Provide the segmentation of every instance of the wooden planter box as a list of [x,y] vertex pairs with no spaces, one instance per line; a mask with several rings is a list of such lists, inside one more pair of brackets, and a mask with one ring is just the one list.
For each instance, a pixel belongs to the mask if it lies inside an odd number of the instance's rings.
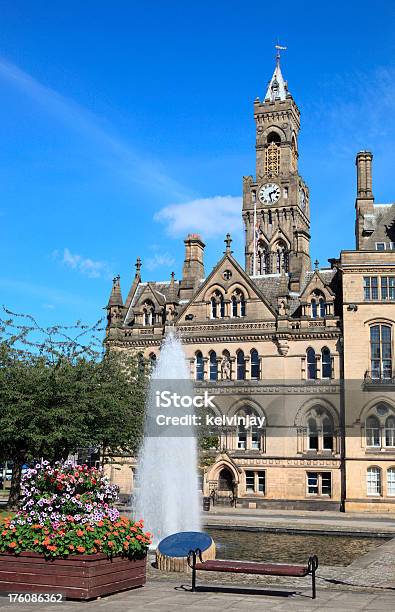
[[67,598],[86,600],[140,586],[146,583],[146,557],[140,560],[131,560],[118,556],[110,559],[102,553],[89,555],[80,554],[58,559],[46,560],[41,554],[30,552],[24,552],[17,556],[7,553],[0,554],[0,592],[25,593],[60,593]]

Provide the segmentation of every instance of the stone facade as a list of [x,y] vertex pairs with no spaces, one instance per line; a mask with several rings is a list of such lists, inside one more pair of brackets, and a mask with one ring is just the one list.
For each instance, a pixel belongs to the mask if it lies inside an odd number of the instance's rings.
[[[173,326],[181,337],[196,387],[215,396],[215,416],[253,415],[266,418],[264,429],[223,427],[207,438],[201,456],[202,492],[220,503],[254,507],[395,511],[395,383],[393,364],[395,313],[395,205],[375,205],[372,189],[372,153],[364,151],[357,154],[356,250],[344,251],[325,268],[311,269],[309,249],[310,237],[310,204],[308,187],[298,172],[298,138],[301,116],[282,75],[279,59],[264,99],[254,102],[256,129],[256,176],[243,177],[243,207],[241,212],[245,228],[245,258],[244,269],[234,258],[229,234],[225,240],[225,251],[215,267],[206,276],[204,266],[204,244],[200,236],[192,233],[185,240],[185,260],[181,279],[158,282],[142,282],[141,261],[137,259],[135,276],[125,302],[122,297],[119,277],[115,277],[108,305],[107,348],[137,352],[154,361],[158,356],[163,336]],[[110,476],[127,493],[132,487],[135,458],[112,459]]]

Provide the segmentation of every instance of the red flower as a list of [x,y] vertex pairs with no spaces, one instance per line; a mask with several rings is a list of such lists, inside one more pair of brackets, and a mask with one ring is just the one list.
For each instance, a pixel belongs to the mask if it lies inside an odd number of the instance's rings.
[[84,535],[84,532],[80,529],[76,531],[76,535],[80,537]]
[[15,548],[17,545],[18,544],[14,541],[12,542],[8,545],[10,548]]
[[81,546],[77,546],[77,551],[82,553],[85,552],[85,547]]

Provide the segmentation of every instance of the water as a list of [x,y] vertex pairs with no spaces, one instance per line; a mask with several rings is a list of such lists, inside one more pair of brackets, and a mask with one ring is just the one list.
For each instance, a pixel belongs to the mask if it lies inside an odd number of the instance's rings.
[[[156,391],[166,389],[193,397],[193,387],[181,342],[171,331],[164,340],[156,366],[152,374],[146,408],[146,419],[143,444],[139,456],[135,500],[135,517],[144,519],[145,528],[153,534],[153,547],[166,536],[181,531],[200,531],[200,508],[198,488],[197,459],[197,447],[196,438],[192,427],[175,427],[167,429],[167,435],[162,434],[164,428],[155,428],[156,415],[166,413],[166,408],[156,408]],[[172,407],[167,413],[174,415],[177,411]],[[181,416],[188,411],[182,408],[178,410]]]
[[245,560],[266,562],[271,561],[281,563],[296,563],[301,564],[305,563],[309,556],[315,553],[318,557],[320,565],[343,566],[349,565],[352,561],[388,540],[381,538],[358,538],[350,536],[338,536],[307,534],[292,534],[211,529],[207,529],[207,531],[215,541],[217,549],[217,558]]

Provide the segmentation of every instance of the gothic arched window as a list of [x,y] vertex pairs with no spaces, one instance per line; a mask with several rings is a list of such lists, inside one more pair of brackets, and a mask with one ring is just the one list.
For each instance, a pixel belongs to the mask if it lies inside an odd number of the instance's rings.
[[240,299],[240,316],[242,317],[246,316],[246,304],[245,299],[243,294],[241,294]]
[[258,353],[256,349],[252,349],[250,354],[251,362],[250,360],[251,366],[251,379],[258,380],[259,380],[260,376],[260,362]]
[[308,420],[308,446],[309,450],[318,450],[319,446],[319,437],[317,423],[315,419],[316,418],[310,417]]
[[324,347],[321,352],[321,377],[327,379],[333,378],[332,377],[332,360],[330,351],[328,347]]
[[209,376],[210,380],[212,380],[216,381],[218,377],[218,368],[216,352],[215,351],[211,351],[210,355],[209,366]]
[[322,422],[322,431],[323,439],[322,437],[323,446],[323,450],[333,450],[333,424],[331,420],[327,417],[325,417]]
[[275,269],[276,273],[288,272],[288,253],[287,248],[283,241],[279,241],[275,247],[274,251],[275,261]]
[[232,317],[236,317],[238,316],[237,309],[238,311],[237,304],[237,300],[236,296],[232,296],[231,300],[232,306]]
[[237,380],[244,380],[245,378],[245,361],[244,352],[240,349],[237,353]]
[[146,300],[143,305],[143,325],[145,326],[149,326],[154,324],[154,307],[153,303],[149,300]]
[[307,378],[313,380],[317,378],[316,354],[312,347],[308,348],[306,353],[307,363]]
[[237,448],[240,449],[244,450],[246,449],[247,441],[247,431],[245,427],[241,424],[238,425],[237,434]]
[[264,275],[270,273],[269,264],[269,253],[267,245],[263,242],[261,240],[258,244],[257,253],[257,268],[256,273],[259,275]]
[[197,351],[195,355],[195,379],[199,381],[204,380],[204,367],[203,356],[201,352],[202,351]]
[[392,378],[392,330],[390,326],[382,324],[379,324],[371,326],[370,331],[371,366],[371,375],[372,379],[383,379]]
[[325,318],[326,312],[326,304],[324,298],[320,298],[319,303],[319,310],[320,316],[321,318]]
[[318,309],[317,308],[317,303],[315,299],[313,298],[311,301],[311,314],[312,318],[317,318]]
[[366,446],[371,447],[380,447],[381,442],[380,437],[381,439],[380,432],[380,423],[377,417],[371,414],[366,420]]
[[307,378],[310,379],[316,379],[317,377],[316,355],[315,350],[312,348],[308,348],[307,353],[306,351],[307,361]]
[[217,303],[215,297],[212,297],[211,300],[211,318],[217,318]]
[[225,303],[224,298],[222,294],[218,289],[213,294],[210,301],[211,307],[211,318],[215,319],[219,317],[223,318],[225,315]]
[[394,416],[390,416],[386,418],[385,427],[385,446],[388,447],[395,447],[395,418]]
[[232,316],[235,317],[241,316],[242,317],[246,315],[246,304],[243,292],[240,289],[236,289],[233,294],[231,299],[232,311]]

